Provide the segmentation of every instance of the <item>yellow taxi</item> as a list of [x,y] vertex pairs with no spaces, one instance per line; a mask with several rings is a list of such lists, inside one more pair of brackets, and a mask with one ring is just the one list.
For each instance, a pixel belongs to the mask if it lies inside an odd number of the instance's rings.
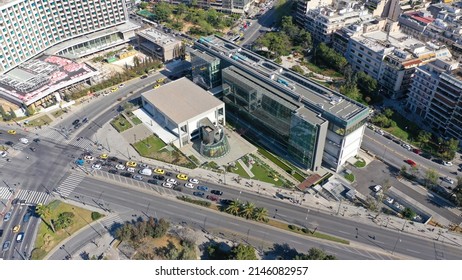
[[108,155],[107,154],[103,154],[99,156],[101,157],[100,158],[104,160],[108,159]]
[[155,84],[154,87],[154,89],[156,89],[160,87],[160,85],[159,84]]
[[20,225],[17,225],[13,227],[13,233],[18,233],[21,227]]
[[110,90],[113,92],[117,91],[119,89],[115,87],[114,87]]
[[9,135],[10,134],[15,135],[16,133],[16,131],[14,130],[9,130],[7,131]]
[[126,166],[131,167],[136,167],[137,165],[137,163],[133,161],[128,161],[126,164]]
[[155,170],[154,168],[154,172],[158,174],[165,174],[165,170],[164,170],[160,168],[156,168]]
[[180,173],[180,174],[177,175],[177,178],[181,180],[185,180],[184,181],[188,180],[188,176],[185,174]]
[[165,81],[165,78],[161,78],[157,80],[157,83],[161,84],[162,83]]

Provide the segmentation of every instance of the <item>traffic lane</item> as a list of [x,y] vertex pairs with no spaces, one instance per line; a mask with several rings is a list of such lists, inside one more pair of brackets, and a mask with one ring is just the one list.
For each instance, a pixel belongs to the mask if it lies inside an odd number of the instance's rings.
[[[326,214],[320,213],[314,219],[310,215],[310,226],[318,225],[320,231],[338,236],[342,238],[351,239],[369,246],[373,245],[384,253],[394,252],[420,259],[434,259],[434,254],[433,247],[429,241],[420,239],[397,231],[386,231],[382,228],[362,224],[349,220],[342,219]],[[85,191],[77,190],[88,197],[97,197],[104,193],[104,201],[109,203],[113,208],[113,204],[124,205],[133,209],[141,211],[147,209],[148,205],[151,212],[154,210],[168,215],[174,213],[178,207],[175,203],[171,203],[171,200],[160,197],[153,196],[149,197],[134,197],[133,193],[140,192],[137,190],[117,194],[114,190],[121,187],[104,186],[108,182],[101,182],[94,178],[87,178],[81,184],[81,186],[86,186]],[[300,211],[291,209],[285,209],[279,206],[278,217],[292,217],[285,220],[293,224],[303,225],[305,220],[305,212],[300,218]],[[446,259],[457,259],[461,253],[459,249],[451,247],[447,247],[446,254]],[[376,236],[376,240],[364,238],[355,239],[356,233],[355,227],[359,229],[361,234],[367,234],[367,236]],[[409,246],[407,248],[401,247],[395,248],[395,243],[401,236],[401,244]],[[182,210],[177,214],[181,217],[186,213]],[[197,221],[202,222],[206,216],[204,215]]]
[[[75,194],[91,197],[96,197],[100,195],[101,191],[105,194],[101,198],[115,208],[122,207],[127,207],[152,216],[153,212],[157,217],[167,217],[172,221],[185,222],[195,227],[205,227],[206,230],[211,230],[216,227],[218,230],[224,227],[231,227],[233,231],[245,234],[250,229],[250,234],[259,232],[254,245],[259,246],[261,242],[266,240],[277,241],[281,244],[288,243],[296,243],[298,248],[300,245],[307,246],[302,249],[306,251],[312,247],[324,248],[342,258],[349,259],[359,259],[358,254],[365,258],[372,258],[367,254],[359,253],[360,251],[353,249],[349,246],[325,243],[321,240],[307,238],[271,228],[257,223],[253,223],[230,215],[222,214],[216,212],[194,207],[188,204],[179,203],[174,203],[174,201],[135,190],[125,191],[122,187],[105,182],[101,182],[92,178],[86,178],[75,190]],[[248,241],[252,239],[252,234]]]
[[[401,164],[399,167],[403,165],[408,165],[403,160],[410,159],[417,163],[419,168],[422,167],[426,169],[430,168],[435,170],[441,174],[441,175],[448,176],[454,175],[452,173],[456,167],[453,166],[452,168],[436,163],[417,154],[411,151],[409,151],[399,145],[379,134],[374,132],[370,129],[366,129],[365,132],[363,144],[365,145],[366,149],[371,151],[378,156],[383,157],[387,159]],[[399,157],[403,161],[396,161],[396,157]]]
[[[274,200],[251,193],[243,192],[239,191],[240,201],[251,201],[255,202],[256,206],[267,208],[270,215],[277,219],[283,220],[290,224],[295,224],[303,227],[306,226],[311,230],[317,229],[322,232],[350,240],[355,240],[360,243],[376,246],[378,249],[388,253],[395,251],[396,241],[401,234],[400,232],[384,232],[384,228],[380,228],[375,226],[370,226],[350,221],[346,224],[344,219],[320,212],[316,213],[314,209],[308,212],[296,205],[287,203],[279,200]],[[425,252],[419,244],[413,250],[413,257],[420,258],[432,258],[432,252]],[[230,190],[218,185],[208,184],[207,187],[218,189],[228,193]],[[357,228],[362,229],[361,232],[367,234],[368,238],[360,238],[355,230]],[[402,254],[410,255],[405,247],[406,251]],[[422,247],[426,248],[429,244],[425,243]],[[404,238],[402,244],[407,244]],[[230,199],[237,199],[236,195]],[[377,237],[377,239],[372,239],[372,236]],[[402,251],[398,247],[397,252]]]
[[[9,250],[6,252],[4,252],[3,258],[6,259],[13,259],[13,255],[16,253],[15,250],[17,244],[16,239],[17,235],[22,231],[22,225],[21,225],[23,212],[23,207],[22,207],[18,205],[13,205],[10,210],[12,213],[12,215],[10,220],[5,226],[1,226],[4,227],[4,236],[3,242],[7,241],[10,241],[11,243]],[[18,233],[13,233],[13,228],[18,225],[21,226],[21,228],[19,229]]]

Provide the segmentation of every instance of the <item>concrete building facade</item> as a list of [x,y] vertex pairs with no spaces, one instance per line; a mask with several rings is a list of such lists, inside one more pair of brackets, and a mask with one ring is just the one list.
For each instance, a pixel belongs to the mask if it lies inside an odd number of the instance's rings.
[[141,49],[163,62],[166,62],[177,59],[181,56],[182,41],[172,37],[164,33],[157,29],[152,28],[148,29],[142,30],[136,33],[137,34],[138,44]]

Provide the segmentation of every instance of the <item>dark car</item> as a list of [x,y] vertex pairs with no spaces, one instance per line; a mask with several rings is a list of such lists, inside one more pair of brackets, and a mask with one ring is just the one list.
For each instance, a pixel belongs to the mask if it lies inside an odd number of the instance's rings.
[[40,139],[36,138],[32,140],[36,143],[40,142]]
[[202,197],[205,195],[204,192],[193,192],[194,197],[195,196]]
[[124,172],[119,174],[122,176],[127,177],[132,177],[132,173],[128,172]]
[[393,138],[395,139],[391,140],[397,144],[401,145],[401,141],[399,139]]
[[28,211],[28,213],[27,211],[23,218],[23,222],[26,223],[29,221],[32,215],[32,212]]
[[431,159],[432,157],[433,156],[429,153],[424,153],[426,152],[422,153],[419,155],[427,159]]
[[230,199],[221,199],[220,202],[221,203],[224,205],[228,205],[232,203],[234,201]]
[[222,191],[216,190],[211,190],[211,193],[215,195],[221,196],[223,193]]
[[208,191],[208,187],[204,186],[198,186],[197,189],[201,191],[206,191],[204,192]]
[[151,179],[147,181],[148,183],[158,185],[158,182],[160,182],[154,179]]
[[161,180],[161,181],[165,180],[165,176],[161,175],[154,175],[153,178],[156,179]]
[[393,140],[393,137],[389,134],[385,134],[384,137],[390,140]]
[[144,75],[140,77],[140,79],[144,79],[148,77],[147,75]]
[[111,169],[107,171],[110,173],[113,174],[118,174],[118,171],[114,169]]
[[74,129],[78,129],[82,124],[83,123],[78,123],[74,125]]
[[83,117],[82,123],[87,123],[88,122],[88,118],[86,116],[84,119]]
[[0,237],[4,236],[3,235],[3,229],[0,229]]
[[12,205],[15,205],[19,203],[19,199],[17,198],[16,198],[12,200]]
[[419,155],[423,153],[422,152],[420,149],[414,148],[412,151],[417,154]]
[[164,175],[171,177],[173,176],[172,172],[166,172],[166,174]]
[[109,161],[117,162],[120,160],[116,157],[111,157],[110,156]]
[[79,121],[81,120],[77,119],[73,121],[72,124],[73,125],[75,126],[81,122]]
[[30,150],[34,152],[36,151],[36,148],[35,147],[31,147]]

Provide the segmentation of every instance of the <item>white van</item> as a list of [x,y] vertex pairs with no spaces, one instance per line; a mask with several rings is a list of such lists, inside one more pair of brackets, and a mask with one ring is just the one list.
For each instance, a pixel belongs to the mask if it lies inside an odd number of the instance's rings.
[[139,170],[139,174],[147,176],[151,176],[152,174],[152,170],[148,168],[144,168],[144,169]]

